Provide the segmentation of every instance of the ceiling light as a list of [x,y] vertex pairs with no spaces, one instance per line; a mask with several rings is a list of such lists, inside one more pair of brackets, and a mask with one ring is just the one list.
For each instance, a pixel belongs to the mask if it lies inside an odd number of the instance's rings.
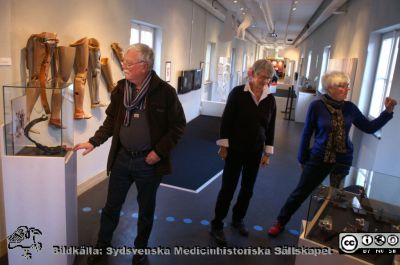
[[295,11],[296,9],[296,7],[294,7],[293,6],[292,11]]
[[240,9],[241,11],[245,9],[243,8],[242,6]]
[[235,0],[232,2],[236,4],[236,3],[239,1]]
[[299,2],[297,1],[298,0],[294,1],[294,4],[297,4]]

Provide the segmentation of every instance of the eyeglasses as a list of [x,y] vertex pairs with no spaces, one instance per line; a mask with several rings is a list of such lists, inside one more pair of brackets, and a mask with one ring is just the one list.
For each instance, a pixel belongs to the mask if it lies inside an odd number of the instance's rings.
[[128,69],[132,68],[133,67],[138,64],[146,62],[142,60],[134,63],[128,63],[124,61],[122,62],[122,66]]
[[340,84],[335,84],[331,87],[336,88],[343,88],[348,89],[349,87],[349,83],[338,83]]
[[257,78],[262,81],[270,81],[271,77],[259,74],[256,74]]

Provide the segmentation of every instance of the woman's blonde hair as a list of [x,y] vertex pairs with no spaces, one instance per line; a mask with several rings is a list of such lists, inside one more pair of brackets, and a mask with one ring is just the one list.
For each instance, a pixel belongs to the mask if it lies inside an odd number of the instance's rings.
[[331,71],[324,74],[321,81],[322,83],[323,90],[326,92],[329,87],[336,87],[342,85],[343,83],[347,83],[348,84],[350,80],[347,74],[343,72],[339,71]]

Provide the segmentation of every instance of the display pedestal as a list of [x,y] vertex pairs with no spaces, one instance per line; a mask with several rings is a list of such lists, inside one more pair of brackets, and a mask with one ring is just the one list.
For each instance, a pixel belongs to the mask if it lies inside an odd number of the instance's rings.
[[[41,264],[73,265],[74,256],[68,255],[54,254],[53,246],[78,246],[77,225],[77,184],[76,153],[70,151],[63,157],[27,156],[11,156],[5,155],[4,142],[4,129],[1,125],[0,134],[5,210],[6,232],[7,236],[14,234],[14,242],[7,240],[8,246],[8,265]],[[29,231],[18,236],[14,232],[21,226],[21,231]]]
[[295,112],[295,122],[300,122],[304,123],[305,122],[308,109],[311,102],[317,99],[316,94],[312,93],[304,92],[299,91],[298,96],[296,103]]
[[[373,265],[367,262],[348,255],[340,255],[336,249],[332,249],[332,255],[320,255],[316,256],[310,255],[297,255],[296,258],[295,265],[323,264],[326,265],[338,265],[336,264],[345,265],[367,265],[365,264]],[[312,240],[305,238],[305,232],[306,222],[304,219],[302,222],[301,233],[298,242],[298,247],[307,247],[324,248],[328,246],[320,244]]]

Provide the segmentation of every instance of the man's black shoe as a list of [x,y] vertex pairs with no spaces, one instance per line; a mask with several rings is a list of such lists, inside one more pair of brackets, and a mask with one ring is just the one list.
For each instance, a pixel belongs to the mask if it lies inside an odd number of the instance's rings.
[[133,257],[132,261],[132,265],[136,265],[143,264],[147,259],[147,255],[145,255],[135,254]]
[[215,241],[218,246],[225,246],[227,245],[227,241],[224,234],[223,229],[211,229],[210,232],[210,234]]
[[249,235],[249,231],[246,227],[244,223],[242,221],[240,222],[234,222],[234,220],[231,224],[231,226],[239,232],[239,234],[245,237],[248,237]]

